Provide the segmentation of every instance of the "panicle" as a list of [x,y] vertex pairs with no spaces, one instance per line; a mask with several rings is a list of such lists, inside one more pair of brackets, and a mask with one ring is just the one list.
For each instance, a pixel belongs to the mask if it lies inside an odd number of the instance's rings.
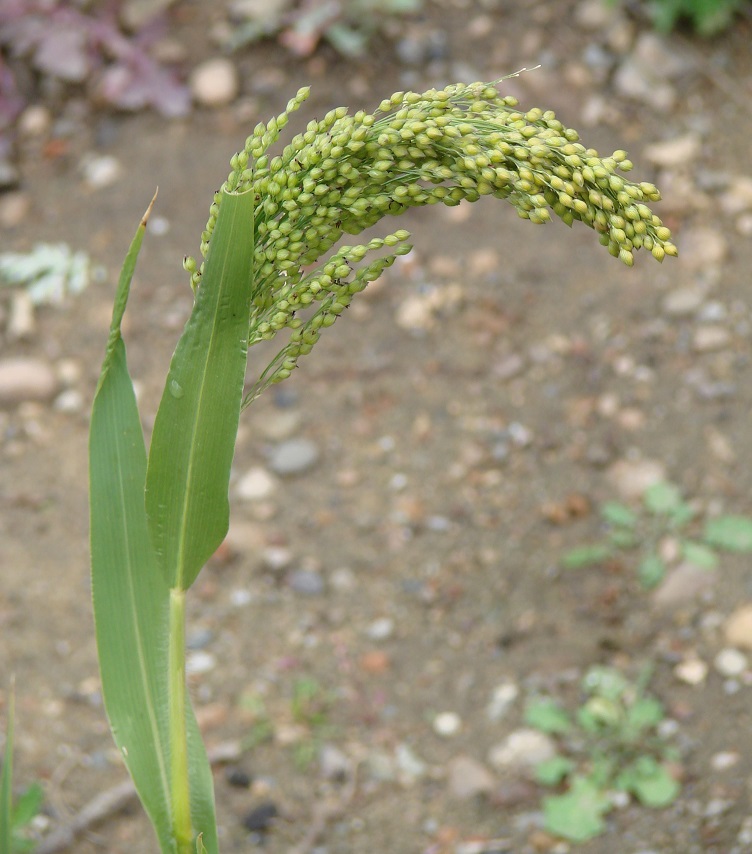
[[[332,325],[357,293],[410,248],[404,229],[362,245],[343,246],[331,253],[344,234],[357,235],[387,215],[399,215],[409,208],[439,203],[452,206],[488,195],[509,201],[521,217],[539,225],[556,216],[569,226],[578,221],[595,230],[609,253],[632,267],[635,253],[645,247],[657,261],[677,254],[669,232],[649,206],[661,197],[653,183],[631,181],[624,175],[634,166],[622,149],[605,158],[582,144],[576,131],[565,127],[550,110],[519,110],[515,98],[500,93],[496,83],[457,84],[420,93],[398,92],[381,102],[373,114],[361,110],[351,115],[344,106],[330,111],[320,120],[314,119],[272,159],[268,153],[293,112],[308,98],[309,89],[301,89],[278,117],[257,125],[242,150],[232,157],[229,177],[214,199],[200,249],[206,256],[223,192],[254,192],[256,202],[254,229],[255,248],[250,343],[274,337],[282,328],[291,330],[289,341],[255,384],[247,402],[269,384],[285,379],[318,339],[322,329]],[[202,269],[192,258],[184,262],[194,287],[199,286]],[[367,261],[368,254],[386,248],[390,253]],[[297,312],[311,306],[304,321]]]

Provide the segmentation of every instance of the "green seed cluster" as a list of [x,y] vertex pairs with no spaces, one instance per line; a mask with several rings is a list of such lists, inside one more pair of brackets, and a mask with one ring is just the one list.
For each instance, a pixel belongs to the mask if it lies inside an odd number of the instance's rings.
[[[604,158],[579,143],[577,132],[562,125],[551,110],[518,111],[516,98],[500,95],[495,85],[477,83],[418,93],[401,91],[384,100],[373,114],[360,111],[351,116],[343,106],[329,112],[321,121],[314,120],[274,158],[267,154],[294,111],[308,98],[309,89],[301,89],[278,117],[257,126],[240,153],[234,154],[224,192],[254,192],[256,202],[254,227],[255,259],[249,344],[274,337],[282,328],[292,330],[289,342],[262,375],[251,393],[251,399],[270,383],[285,379],[318,339],[322,329],[332,325],[357,293],[410,248],[404,229],[366,244],[343,246],[312,271],[310,267],[329,252],[345,233],[357,235],[387,215],[398,215],[409,208],[439,203],[451,206],[487,195],[509,200],[522,217],[540,225],[550,220],[552,212],[570,226],[577,220],[594,229],[609,252],[631,267],[635,250],[647,248],[658,261],[677,253],[669,231],[647,205],[661,198],[654,184],[631,182],[620,174],[633,168],[623,150]],[[200,248],[205,257],[222,197],[216,193]],[[185,263],[194,287],[199,287],[202,269],[189,257]],[[392,252],[365,261],[368,254],[386,247]]]

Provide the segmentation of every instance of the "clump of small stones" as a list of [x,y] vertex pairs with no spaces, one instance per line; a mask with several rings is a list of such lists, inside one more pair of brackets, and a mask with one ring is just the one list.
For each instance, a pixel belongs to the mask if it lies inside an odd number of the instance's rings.
[[[346,234],[358,234],[388,215],[399,215],[409,208],[438,203],[452,206],[488,195],[509,200],[521,217],[539,225],[549,221],[552,212],[570,226],[577,220],[594,229],[609,253],[632,267],[634,251],[647,248],[658,261],[677,254],[669,231],[647,205],[661,198],[653,183],[633,183],[620,174],[633,169],[623,150],[604,158],[580,143],[577,132],[564,126],[551,111],[517,109],[516,98],[501,95],[494,84],[454,85],[421,93],[399,92],[382,102],[373,114],[340,107],[307,125],[276,157],[266,153],[294,113],[308,97],[309,88],[302,88],[277,118],[257,125],[242,151],[233,156],[227,181],[215,196],[200,250],[205,258],[224,192],[254,192],[256,202],[254,227],[255,261],[249,345],[271,338],[281,329],[292,329],[290,340],[260,377],[246,403],[267,386],[288,377],[302,355],[308,354],[322,333],[349,305],[354,295],[411,248],[405,229],[363,244],[341,246],[316,269],[309,269]],[[184,261],[195,289],[200,283],[202,267],[191,257]],[[392,251],[363,263],[369,253],[386,248]],[[297,312],[310,306],[314,307],[304,320]]]

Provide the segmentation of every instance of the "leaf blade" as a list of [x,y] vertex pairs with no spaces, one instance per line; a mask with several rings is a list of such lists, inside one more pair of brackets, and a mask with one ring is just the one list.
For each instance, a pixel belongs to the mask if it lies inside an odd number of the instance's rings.
[[252,194],[224,194],[194,309],[174,353],[154,426],[146,480],[146,505],[149,527],[158,561],[169,586],[187,590],[204,564],[224,539],[229,525],[228,484],[238,425],[246,364],[253,256],[252,226],[254,203]]
[[167,669],[167,618],[168,590],[156,565],[148,531],[143,500],[146,466],[146,452],[135,395],[127,367],[126,350],[119,331],[148,215],[147,210],[126,257],[117,290],[109,339],[92,409],[89,442],[90,519],[92,593],[103,696],[113,736],[155,830],[162,852],[174,852],[171,833],[165,686]]

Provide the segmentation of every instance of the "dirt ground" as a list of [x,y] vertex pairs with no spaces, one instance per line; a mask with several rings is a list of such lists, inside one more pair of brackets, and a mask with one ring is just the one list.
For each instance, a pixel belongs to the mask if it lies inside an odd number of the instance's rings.
[[[301,84],[313,87],[299,123],[339,104],[372,107],[392,91],[502,75],[539,62],[543,67],[507,83],[524,105],[550,108],[602,153],[628,148],[640,179],[656,181],[667,197],[657,210],[674,231],[682,258],[659,266],[644,252],[631,270],[615,262],[587,228],[533,227],[500,201],[409,214],[399,223],[413,232],[416,250],[361,298],[290,380],[263,395],[242,417],[232,494],[233,525],[226,549],[203,571],[190,602],[191,688],[208,746],[238,741],[248,748],[229,766],[216,766],[216,790],[223,851],[424,854],[567,851],[569,846],[541,831],[541,795],[526,770],[492,761],[493,749],[522,727],[526,700],[542,692],[576,708],[579,678],[594,663],[616,666],[632,679],[646,662],[655,667],[650,687],[676,724],[682,794],[665,811],[627,805],[608,814],[605,834],[576,848],[587,854],[752,851],[752,669],[729,677],[714,662],[728,647],[728,617],[752,599],[749,558],[725,555],[698,596],[680,586],[667,605],[640,586],[631,562],[564,571],[561,554],[602,534],[596,508],[625,492],[648,460],[708,512],[752,514],[752,386],[749,380],[752,334],[750,202],[733,204],[740,175],[752,182],[752,72],[749,19],[710,43],[677,36],[660,41],[664,54],[685,56],[683,71],[663,81],[675,103],[662,106],[630,98],[617,79],[648,29],[624,16],[584,25],[585,3],[465,2],[429,2],[398,38],[376,40],[373,55],[354,63],[325,48],[304,62],[272,43],[240,51],[241,96],[235,104],[176,120],[84,110],[54,157],[35,139],[20,147],[21,191],[31,201],[27,216],[2,231],[2,250],[28,250],[36,241],[66,242],[105,267],[106,279],[58,307],[42,308],[26,338],[0,337],[0,361],[21,355],[41,358],[56,372],[63,397],[0,410],[0,686],[16,674],[18,701],[16,770],[19,785],[42,780],[49,833],[123,776],[101,705],[89,594],[86,447],[89,408],[103,352],[117,271],[139,218],[158,184],[157,228],[147,235],[133,290],[125,339],[148,433],[172,349],[192,303],[181,257],[196,253],[211,196],[254,121],[276,114]],[[89,830],[68,851],[153,853],[153,834],[136,803]],[[173,32],[195,64],[218,53],[205,31],[220,12],[186,2]],[[121,176],[107,188],[91,189],[80,165],[91,154],[116,157]],[[441,55],[409,66],[394,46],[438,32],[446,37]],[[275,474],[280,445],[302,439],[315,458],[290,475]],[[470,758],[486,793],[464,798],[451,778],[459,757]],[[269,832],[249,832],[241,820],[267,803],[279,812]],[[508,709],[488,707],[500,686],[511,686]],[[682,678],[687,660],[709,665],[698,680]],[[655,153],[654,144],[690,138],[691,146]]]

